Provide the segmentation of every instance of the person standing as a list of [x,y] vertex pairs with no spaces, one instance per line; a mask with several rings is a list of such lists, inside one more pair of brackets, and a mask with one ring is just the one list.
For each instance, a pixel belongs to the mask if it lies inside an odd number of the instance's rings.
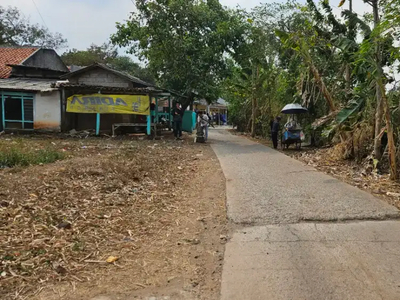
[[155,103],[152,102],[150,105],[150,106],[151,122],[154,123],[155,119],[155,111],[156,107]]
[[204,134],[205,141],[207,141],[208,137],[208,131],[209,119],[207,114],[203,112],[200,112],[198,118],[198,124],[200,125],[201,129]]
[[174,135],[176,139],[181,139],[182,135],[182,117],[183,113],[180,104],[177,102],[173,112],[174,130]]
[[278,145],[278,136],[280,127],[280,123],[281,117],[279,116],[277,116],[272,124],[271,132],[274,149],[277,149]]

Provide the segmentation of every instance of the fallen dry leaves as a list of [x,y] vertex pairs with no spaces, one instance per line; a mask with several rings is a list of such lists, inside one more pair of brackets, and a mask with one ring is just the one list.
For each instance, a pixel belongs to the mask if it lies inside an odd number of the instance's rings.
[[[49,165],[0,170],[0,284],[3,299],[18,299],[24,295],[33,295],[40,292],[45,285],[60,281],[86,282],[92,280],[98,268],[120,267],[126,257],[133,253],[136,258],[147,250],[152,251],[151,244],[168,246],[169,227],[179,227],[180,216],[185,219],[193,208],[185,206],[184,199],[190,196],[190,183],[199,166],[198,147],[187,143],[158,141],[121,141],[105,139],[87,139],[83,140],[65,139],[26,138],[22,143],[25,147],[38,147],[51,146],[67,153],[69,158]],[[0,144],[15,143],[13,139],[1,139]],[[164,240],[158,240],[162,234]],[[155,273],[158,266],[153,266]],[[171,265],[165,257],[166,264]]]

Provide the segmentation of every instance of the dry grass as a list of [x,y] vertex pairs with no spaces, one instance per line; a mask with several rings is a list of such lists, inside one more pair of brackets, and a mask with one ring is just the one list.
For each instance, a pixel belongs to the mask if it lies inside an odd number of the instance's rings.
[[[125,282],[129,277],[138,279],[135,289],[162,284],[157,273],[193,274],[197,268],[182,253],[183,249],[172,249],[177,247],[176,241],[181,239],[184,244],[192,245],[195,234],[188,229],[198,231],[196,219],[202,216],[193,203],[184,204],[193,191],[189,187],[202,165],[199,156],[204,156],[198,146],[190,143],[139,141],[120,141],[96,139],[74,140],[30,138],[22,140],[23,148],[38,148],[49,147],[66,155],[68,159],[47,165],[0,170],[0,283],[3,299],[23,299],[27,294],[31,298],[45,288],[58,282],[73,283],[74,290],[76,285],[98,280],[113,270],[130,265],[132,269],[121,277],[115,285]],[[223,220],[224,208],[219,204],[214,211]],[[20,141],[2,139],[0,148]],[[111,263],[106,262],[111,255],[119,259]],[[103,284],[106,290],[113,283]],[[156,259],[154,263],[145,260]],[[69,298],[71,292],[63,296]],[[189,222],[197,226],[188,226]]]

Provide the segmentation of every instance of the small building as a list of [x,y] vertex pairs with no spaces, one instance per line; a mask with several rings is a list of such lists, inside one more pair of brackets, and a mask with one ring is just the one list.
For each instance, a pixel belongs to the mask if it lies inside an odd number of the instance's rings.
[[53,82],[57,81],[61,75],[68,73],[69,71],[57,53],[51,49],[45,49],[37,47],[0,47],[0,130],[35,130],[60,131],[61,117],[61,95],[59,90],[51,86]]
[[[171,94],[155,87],[155,86],[129,74],[115,70],[103,64],[96,63],[90,66],[65,74],[60,78],[66,81],[54,86],[61,88],[62,98],[62,131],[68,131],[74,129],[78,131],[83,130],[95,130],[98,135],[100,131],[114,134],[117,129],[125,127],[129,129],[142,131],[150,134],[153,128],[157,133],[157,126],[161,124],[160,117],[164,117],[169,126],[171,125]],[[159,99],[163,99],[162,103],[158,103]]]
[[214,123],[219,124],[217,125],[222,125],[227,122],[228,114],[228,108],[227,104],[225,100],[221,98],[218,99],[218,100],[210,104],[204,99],[202,99],[195,101],[194,105],[194,109],[206,111],[208,113],[212,116]]

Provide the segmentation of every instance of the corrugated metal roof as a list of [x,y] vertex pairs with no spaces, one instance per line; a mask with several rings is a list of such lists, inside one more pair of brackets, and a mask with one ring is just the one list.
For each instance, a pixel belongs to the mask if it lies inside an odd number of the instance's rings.
[[194,103],[197,104],[205,106],[208,106],[208,102],[204,99],[198,99],[200,100],[195,100]]
[[210,106],[210,108],[225,108],[227,107],[227,103],[224,99],[220,98],[217,101],[210,104],[204,99],[197,100],[193,103],[206,106]]
[[7,78],[11,75],[12,68],[7,65],[19,65],[28,58],[40,48],[37,47],[0,47],[0,78]]
[[57,90],[57,88],[52,88],[51,84],[55,82],[55,80],[53,79],[44,79],[24,78],[8,78],[4,79],[0,79],[0,89],[5,90],[13,90],[36,91],[48,91]]
[[83,73],[91,70],[95,68],[101,68],[107,71],[111,72],[120,77],[122,77],[128,80],[137,84],[142,85],[145,87],[154,87],[154,85],[146,82],[136,77],[124,72],[120,71],[118,71],[104,64],[99,63],[95,63],[91,65],[77,70],[61,76],[61,78],[66,79],[70,78]]
[[99,64],[101,65],[108,70],[113,72],[116,74],[120,74],[118,75],[124,76],[128,78],[133,82],[144,85],[149,87],[154,86],[154,85],[144,81],[139,78],[129,74],[125,72],[116,70],[104,64]]
[[225,106],[227,106],[227,102],[222,98],[220,98],[217,100],[217,104]]
[[85,68],[85,66],[69,65],[71,66],[67,66],[70,71],[70,72],[74,72],[79,70]]
[[163,91],[159,90],[152,87],[134,88],[115,87],[109,86],[91,85],[83,84],[58,81],[57,83],[53,83],[51,87],[63,87],[63,88],[76,90],[77,89],[82,90],[80,91],[85,92],[85,90],[89,90],[105,92],[134,93],[138,94],[139,93],[158,93]]

